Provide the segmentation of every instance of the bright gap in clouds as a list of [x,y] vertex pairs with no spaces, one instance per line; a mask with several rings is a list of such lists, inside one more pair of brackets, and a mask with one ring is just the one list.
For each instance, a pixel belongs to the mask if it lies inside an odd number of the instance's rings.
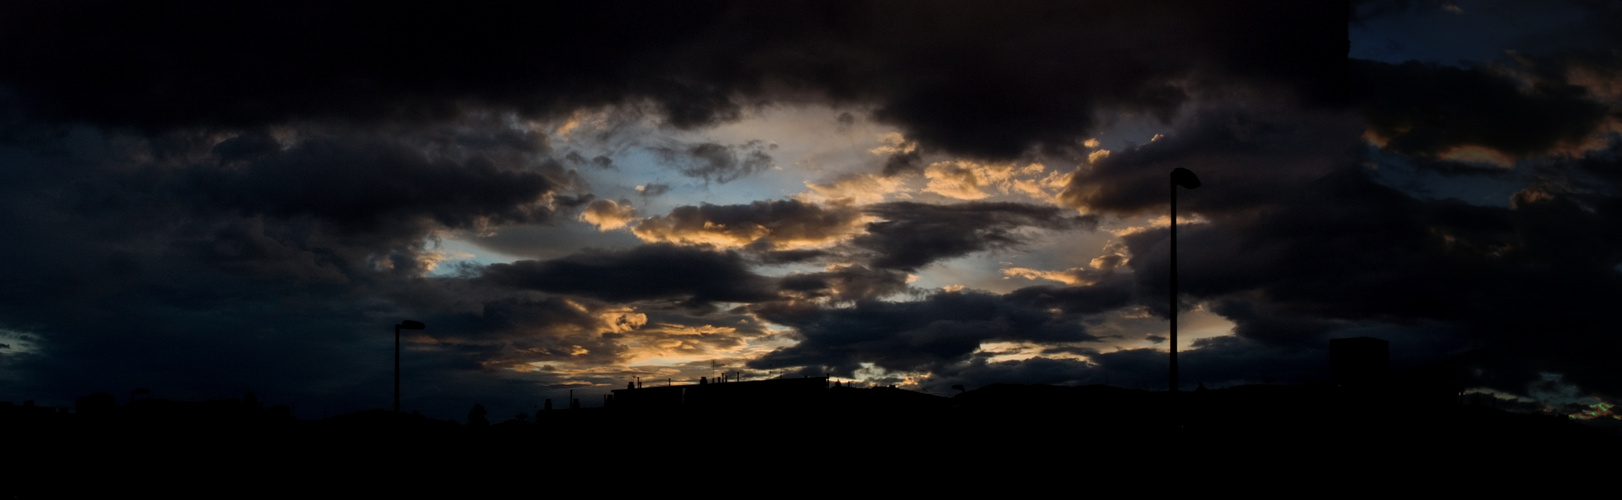
[[701,372],[713,366],[717,369],[728,371],[739,369],[744,363],[773,351],[794,344],[792,340],[779,335],[746,339],[742,345],[724,349],[684,349],[678,345],[665,341],[660,345],[638,345],[633,341],[631,347],[633,354],[626,364],[628,368],[638,371],[650,371],[668,374],[686,382],[690,382],[683,373]]
[[[1206,305],[1202,303],[1190,310],[1182,311],[1178,318],[1178,352],[1193,350],[1194,341],[1205,339],[1232,335],[1237,324],[1221,316],[1206,309]],[[1129,335],[1114,346],[1120,348],[1134,348],[1151,347],[1157,350],[1169,352],[1169,320],[1162,318],[1155,318],[1159,323],[1157,329],[1152,326],[1135,340]],[[1138,322],[1138,326],[1148,326]]]
[[[862,171],[873,163],[869,150],[882,145],[881,138],[895,129],[862,119],[865,112],[840,110],[824,107],[765,107],[738,121],[698,131],[673,130],[641,120],[616,123],[607,118],[592,120],[553,138],[553,149],[560,158],[576,152],[583,159],[608,158],[611,166],[603,167],[588,161],[576,167],[599,198],[629,200],[637,207],[639,216],[661,215],[678,206],[705,203],[723,205],[789,198],[806,190],[805,182]],[[705,170],[715,165],[687,163],[678,153],[703,145],[713,145],[716,153],[724,149],[738,162],[734,171]],[[635,188],[650,185],[669,186],[669,191],[657,196],[646,196]],[[771,158],[768,166],[758,163],[741,168],[752,153]]]
[[1461,175],[1457,172],[1434,168],[1423,168],[1414,164],[1412,159],[1402,155],[1389,153],[1371,144],[1366,149],[1365,170],[1373,180],[1417,199],[1428,200],[1456,200],[1477,206],[1510,207],[1513,195],[1534,181],[1536,176],[1531,168],[1520,168],[1465,162],[1451,162],[1456,170],[1486,172],[1492,175]]
[[[926,152],[913,170],[884,178],[878,169],[889,156],[912,147],[894,128],[866,121],[861,112],[818,107],[770,107],[732,123],[697,131],[672,130],[639,118],[628,120],[611,112],[578,115],[562,124],[534,125],[548,132],[552,156],[584,181],[579,188],[599,200],[611,201],[630,217],[629,224],[604,230],[575,214],[582,208],[558,207],[563,215],[548,225],[520,225],[445,236],[428,246],[443,257],[432,276],[453,276],[460,269],[528,259],[547,260],[598,250],[623,250],[648,243],[633,232],[644,219],[667,216],[678,207],[737,205],[795,199],[824,205],[853,194],[856,205],[898,201],[951,205],[972,201],[1054,206],[1059,186],[1051,183],[1089,165],[1031,158],[1000,164],[984,164]],[[882,298],[893,301],[917,300],[921,294],[963,289],[1003,294],[1031,286],[1086,286],[1090,281],[1065,278],[1065,273],[1096,277],[1132,273],[1121,236],[1139,230],[1165,230],[1166,214],[1105,217],[1097,229],[1013,229],[1016,244],[939,260],[909,272],[912,292]],[[766,375],[744,367],[746,362],[799,342],[788,327],[763,322],[758,326],[774,334],[748,338],[740,345],[725,347],[683,341],[677,329],[697,327],[651,321],[622,338],[630,351],[619,369],[653,380],[671,378],[683,381],[718,367]],[[1164,351],[1168,321],[1140,310],[1114,310],[1078,320],[1103,341],[1084,344],[1102,351],[1151,348]],[[1167,125],[1147,116],[1114,117],[1085,146],[1096,158],[1154,141],[1170,132]],[[1180,348],[1188,351],[1195,340],[1231,334],[1235,324],[1201,307],[1183,313],[1180,319]],[[837,259],[753,266],[753,271],[767,277],[823,272],[848,262]],[[999,362],[1040,357],[1042,345],[987,342],[978,349]],[[891,372],[869,365],[858,371],[855,379],[872,384],[916,387],[926,381],[915,374]],[[595,367],[556,362],[527,369],[552,372],[569,378],[615,376]],[[691,151],[702,146],[733,163],[696,163]],[[848,242],[851,235],[812,244],[812,248],[833,248]],[[964,179],[930,177],[931,173],[975,175]],[[744,163],[753,154],[770,162]],[[1185,213],[1182,224],[1203,222]],[[955,181],[955,191],[933,183]],[[1075,357],[1061,353],[1045,357]]]
[[[1145,308],[1138,307],[1110,311],[1088,317],[1083,322],[1091,335],[1100,338],[1099,342],[1092,344],[1093,348],[1106,352],[1114,350],[1151,348],[1162,351],[1168,351],[1169,319],[1154,314]],[[1192,309],[1181,311],[1178,318],[1179,333],[1178,346],[1180,352],[1189,350],[1195,340],[1232,335],[1236,324],[1224,317],[1208,310],[1202,302]]]
[[9,329],[0,329],[0,361],[10,356],[30,354],[38,351],[38,335]]
[[429,276],[442,277],[458,275],[460,266],[464,265],[485,266],[497,263],[509,263],[520,259],[516,256],[506,255],[493,251],[470,242],[454,238],[446,238],[436,241],[430,240],[426,245],[441,256],[442,260],[438,261],[429,273]]
[[10,329],[0,328],[0,384],[17,384],[23,380],[18,378],[18,370],[14,369],[14,363],[21,357],[27,357],[40,351],[39,342],[42,338],[35,334]]
[[[457,268],[451,263],[464,262],[480,266],[524,259],[552,259],[592,249],[628,248],[642,243],[629,233],[637,220],[665,215],[678,206],[739,205],[762,201],[785,200],[813,193],[809,185],[846,186],[864,175],[870,177],[864,190],[885,189],[875,201],[913,199],[933,203],[959,202],[921,191],[925,180],[912,172],[887,179],[874,176],[874,169],[899,136],[894,128],[865,120],[866,112],[814,106],[761,108],[742,120],[699,131],[671,130],[641,118],[630,119],[611,110],[580,114],[555,124],[534,124],[534,129],[549,131],[552,153],[585,180],[595,198],[630,206],[635,212],[631,226],[601,231],[569,216],[549,226],[513,226],[482,234],[461,234],[443,238],[438,248],[445,258],[433,273],[446,276]],[[1035,244],[948,259],[919,270],[916,287],[932,290],[956,285],[1001,293],[1036,283],[1005,279],[997,267],[1005,262],[1017,267],[1058,271],[1086,266],[1109,236],[1088,231],[1028,231]],[[720,178],[706,179],[684,174],[682,161],[659,152],[710,143],[727,148],[750,148],[771,157],[771,167]],[[1167,127],[1147,116],[1112,117],[1110,125],[1089,143],[1100,153],[1147,143]],[[1027,193],[984,187],[988,200],[1051,204],[1051,200],[1030,198]],[[1043,171],[1064,176],[1083,165],[1046,164]],[[896,183],[886,188],[872,182]],[[949,158],[933,157],[924,164]],[[747,152],[734,149],[735,158]]]

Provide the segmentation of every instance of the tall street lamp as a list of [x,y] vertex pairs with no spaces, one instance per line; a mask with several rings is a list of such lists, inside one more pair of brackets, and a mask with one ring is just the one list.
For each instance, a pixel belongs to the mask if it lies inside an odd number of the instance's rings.
[[1170,351],[1169,390],[1175,392],[1179,390],[1179,377],[1177,357],[1178,280],[1177,269],[1176,209],[1177,191],[1178,186],[1191,190],[1200,187],[1201,183],[1194,173],[1184,168],[1176,168],[1171,173],[1170,200],[1171,208],[1170,241]]
[[402,329],[411,330],[421,330],[425,329],[425,324],[417,321],[409,320],[404,320],[395,326],[395,348],[393,409],[395,413],[400,413],[400,332]]

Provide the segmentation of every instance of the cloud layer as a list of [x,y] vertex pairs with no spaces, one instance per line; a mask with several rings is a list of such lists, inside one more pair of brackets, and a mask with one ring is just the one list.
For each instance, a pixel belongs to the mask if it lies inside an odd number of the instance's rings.
[[[1318,101],[1344,99],[1347,10],[1332,3],[1258,2],[1250,8],[1168,0],[1147,6],[1099,2],[987,4],[976,2],[704,2],[658,5],[604,1],[564,7],[485,2],[449,5],[344,4],[253,2],[224,6],[195,1],[149,6],[40,2],[9,6],[0,41],[0,80],[24,95],[37,116],[141,127],[252,126],[296,120],[337,118],[367,123],[451,118],[472,107],[506,107],[530,116],[564,116],[580,108],[647,105],[673,127],[695,128],[738,119],[756,102],[815,102],[869,106],[875,119],[898,125],[908,136],[931,147],[978,157],[1012,157],[1035,145],[1066,147],[1093,128],[1100,111],[1129,111],[1168,118],[1194,94],[1231,84],[1269,85]],[[751,165],[754,153],[730,164],[720,145],[699,144],[680,152],[694,156],[693,173],[725,178],[728,165]]]
[[[152,388],[174,398],[224,397],[255,389],[266,401],[342,411],[385,406],[392,352],[389,326],[407,317],[430,325],[406,336],[408,403],[451,417],[474,401],[519,412],[570,389],[605,391],[638,376],[684,380],[722,369],[851,377],[927,390],[1000,381],[1162,386],[1170,261],[1167,171],[1190,168],[1206,185],[1177,195],[1182,311],[1197,336],[1182,346],[1190,384],[1309,380],[1321,376],[1328,338],[1369,335],[1392,341],[1394,367],[1409,368],[1466,358],[1480,363],[1467,383],[1520,394],[1549,377],[1605,398],[1622,393],[1606,355],[1619,350],[1604,312],[1622,289],[1622,125],[1616,35],[1581,21],[1582,45],[1538,39],[1488,62],[1348,59],[1348,22],[1373,28],[1434,7],[1420,4],[1171,0],[1156,2],[598,2],[567,6],[481,2],[436,5],[294,2],[115,4],[11,1],[0,12],[0,218],[9,246],[0,268],[0,398]],[[1588,4],[1562,5],[1606,20],[1616,14]]]

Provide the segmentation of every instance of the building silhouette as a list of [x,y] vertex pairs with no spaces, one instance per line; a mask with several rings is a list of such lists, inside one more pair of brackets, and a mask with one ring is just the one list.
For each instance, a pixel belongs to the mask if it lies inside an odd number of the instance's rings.
[[1381,384],[1385,381],[1389,371],[1389,343],[1381,339],[1368,337],[1330,339],[1330,357],[1331,379],[1336,386],[1347,388],[1365,388]]

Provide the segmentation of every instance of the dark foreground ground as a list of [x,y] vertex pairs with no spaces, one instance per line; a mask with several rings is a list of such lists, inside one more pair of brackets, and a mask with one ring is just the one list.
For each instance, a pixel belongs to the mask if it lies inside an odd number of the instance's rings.
[[737,401],[703,407],[611,408],[546,411],[527,419],[479,426],[379,411],[352,414],[311,422],[231,402],[120,409],[99,414],[7,415],[3,498],[77,498],[93,493],[158,493],[164,496],[381,496],[433,497],[670,494],[718,496],[937,495],[983,492],[1012,497],[1103,494],[1110,496],[1237,492],[1295,496],[1352,492],[1489,493],[1535,487],[1540,496],[1614,491],[1622,452],[1617,436],[1558,416],[1511,413],[1469,403],[1458,398],[1386,390],[1301,386],[1253,386],[1179,393],[1138,391],[1102,386],[1073,387],[994,385],[946,398],[893,389],[833,388],[814,398],[763,405]]

